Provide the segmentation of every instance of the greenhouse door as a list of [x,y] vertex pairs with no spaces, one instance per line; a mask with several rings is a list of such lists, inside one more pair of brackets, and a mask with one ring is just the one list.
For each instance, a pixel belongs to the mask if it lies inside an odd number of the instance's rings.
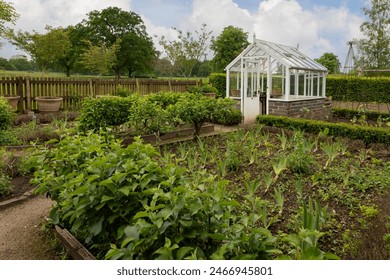
[[255,72],[249,72],[251,73],[246,72],[244,82],[245,80],[243,100],[244,106],[243,105],[244,117],[244,122],[246,123],[255,122],[256,116],[262,113],[261,110],[259,97],[261,88],[260,83],[260,75]]

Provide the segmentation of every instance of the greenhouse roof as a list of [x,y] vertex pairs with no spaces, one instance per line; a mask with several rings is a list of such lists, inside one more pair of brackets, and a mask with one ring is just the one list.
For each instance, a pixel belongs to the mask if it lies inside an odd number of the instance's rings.
[[257,39],[254,39],[254,42],[251,44],[237,57],[225,68],[225,70],[236,71],[241,71],[241,59],[244,58],[248,62],[255,62],[264,61],[264,70],[267,66],[265,62],[268,56],[271,56],[272,59],[282,64],[290,69],[305,70],[311,71],[326,72],[328,71],[327,68],[302,53],[296,48],[289,46],[278,44]]

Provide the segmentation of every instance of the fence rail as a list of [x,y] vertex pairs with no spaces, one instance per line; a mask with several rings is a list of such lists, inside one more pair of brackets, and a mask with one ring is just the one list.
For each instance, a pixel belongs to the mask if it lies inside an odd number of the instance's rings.
[[61,109],[66,110],[70,110],[74,108],[75,104],[84,98],[89,97],[96,97],[96,95],[108,95],[112,94],[120,87],[134,93],[145,94],[157,93],[161,91],[186,92],[192,86],[199,86],[202,80],[166,80],[144,79],[111,80],[105,79],[86,79],[82,80],[76,79],[40,78],[15,77],[5,78],[3,77],[0,81],[0,96],[19,96],[20,99],[18,107],[19,111],[23,112],[37,109],[35,98],[39,96],[50,96],[63,98]]

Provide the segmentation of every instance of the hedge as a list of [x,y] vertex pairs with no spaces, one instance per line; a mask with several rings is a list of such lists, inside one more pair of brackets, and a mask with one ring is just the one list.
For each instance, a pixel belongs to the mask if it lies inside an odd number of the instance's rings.
[[218,92],[217,95],[218,98],[222,98],[226,97],[226,74],[220,73],[212,73],[209,77],[209,81],[212,86],[216,88]]
[[293,128],[303,130],[303,131],[316,134],[327,129],[329,130],[329,135],[331,136],[348,138],[354,140],[362,140],[366,146],[373,143],[382,143],[387,145],[390,144],[390,129],[370,126],[363,126],[346,123],[333,123],[322,121],[303,119],[298,119],[281,116],[259,115],[256,119],[257,123],[272,126],[283,128]]
[[332,96],[332,99],[336,101],[350,101],[354,102],[377,103],[390,103],[390,78],[370,78],[352,77],[348,77],[328,76],[326,83],[326,92],[327,96]]
[[364,115],[367,119],[365,120],[376,121],[380,118],[385,119],[390,119],[390,114],[388,113],[379,112],[373,111],[363,111],[348,109],[332,109],[332,111],[333,117],[340,118],[348,119],[352,119],[355,117],[360,117]]

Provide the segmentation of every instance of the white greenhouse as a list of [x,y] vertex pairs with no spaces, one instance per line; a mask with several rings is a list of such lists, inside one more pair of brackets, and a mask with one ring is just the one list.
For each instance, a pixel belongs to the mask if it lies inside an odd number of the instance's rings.
[[324,109],[326,105],[325,97],[327,69],[317,62],[300,52],[297,48],[256,39],[254,38],[252,43],[225,68],[227,75],[226,96],[235,99],[239,105],[244,116],[245,122],[252,122],[258,114],[263,114],[282,115],[299,117],[309,113],[313,117],[320,118],[325,114]]

